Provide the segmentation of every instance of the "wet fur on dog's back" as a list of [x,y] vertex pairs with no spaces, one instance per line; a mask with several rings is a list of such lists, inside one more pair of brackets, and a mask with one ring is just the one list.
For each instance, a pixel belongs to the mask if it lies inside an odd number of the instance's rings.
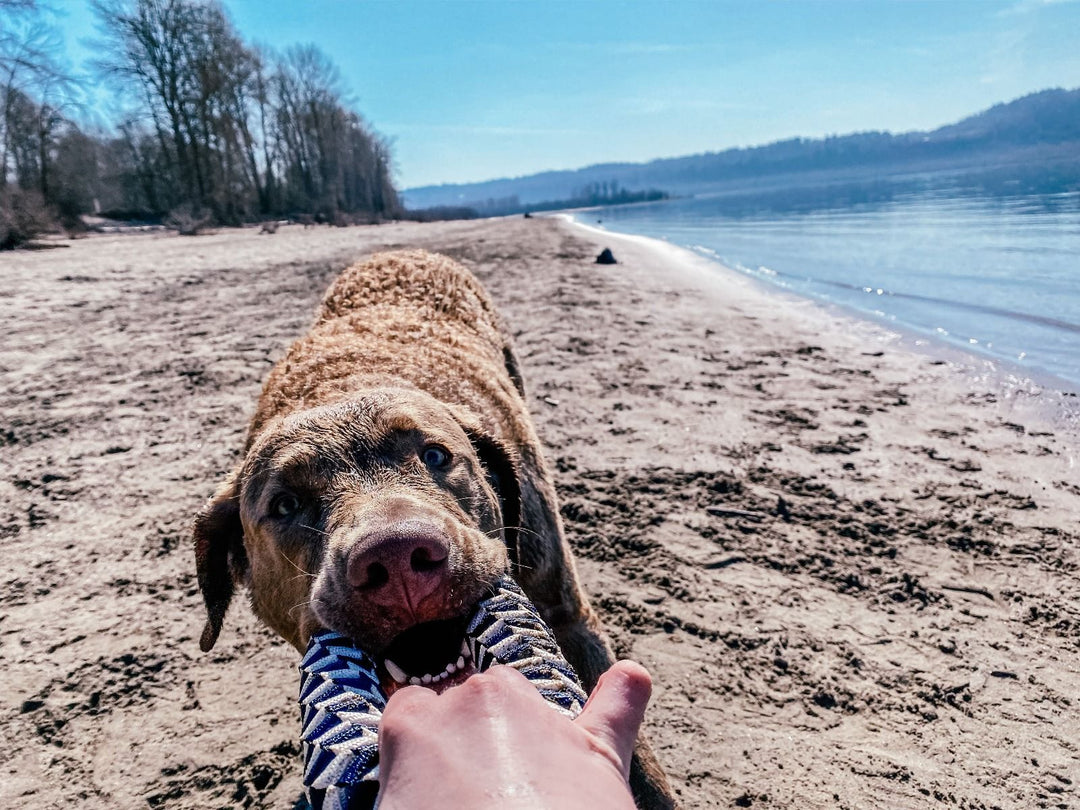
[[[462,505],[447,501],[439,508],[448,532],[473,550],[454,559],[460,572],[473,570],[478,589],[505,564],[552,628],[563,651],[589,690],[614,658],[578,581],[570,549],[564,538],[553,484],[525,403],[523,384],[508,333],[487,294],[472,274],[449,258],[419,250],[377,254],[345,270],[327,291],[312,329],[295,343],[269,374],[250,427],[243,460],[196,520],[195,536],[199,578],[209,614],[203,649],[215,642],[235,584],[249,586],[254,612],[301,651],[322,617],[335,615],[305,597],[314,588],[316,596],[346,591],[325,588],[327,576],[338,576],[357,534],[343,533],[354,513],[370,508],[363,494],[337,496],[321,553],[298,552],[289,561],[257,512],[267,509],[256,482],[286,473],[291,444],[348,463],[348,433],[395,430],[402,423],[419,429],[438,424],[472,478],[459,471]],[[431,497],[406,482],[422,480],[392,452],[374,466],[349,472],[361,490],[391,487],[393,498],[371,508],[383,523],[414,507],[431,514]],[[632,771],[632,784],[640,807],[672,807],[667,781],[647,746],[640,742]],[[304,476],[342,476],[339,468],[322,475],[309,460]],[[299,578],[284,563],[309,573],[311,580]],[[372,632],[369,643],[381,643],[382,636]]]

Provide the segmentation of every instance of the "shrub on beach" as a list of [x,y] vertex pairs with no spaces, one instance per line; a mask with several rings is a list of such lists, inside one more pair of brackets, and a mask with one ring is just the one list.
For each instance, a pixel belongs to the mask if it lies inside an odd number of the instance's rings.
[[52,219],[39,192],[9,186],[0,191],[0,250],[12,249],[29,241],[52,226]]
[[182,236],[197,236],[210,222],[210,216],[204,212],[187,205],[183,205],[170,212],[164,222],[165,226],[175,230]]

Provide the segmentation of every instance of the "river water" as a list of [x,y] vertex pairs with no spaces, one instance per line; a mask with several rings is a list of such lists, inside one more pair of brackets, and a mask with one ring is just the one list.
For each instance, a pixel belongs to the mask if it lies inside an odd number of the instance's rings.
[[577,220],[616,231],[660,238],[691,249],[740,272],[801,295],[842,306],[860,315],[938,339],[1039,375],[1057,377],[1074,390],[1080,386],[1080,193],[987,198],[943,195],[939,192],[869,194],[846,187],[809,193],[729,194],[679,199],[647,204],[575,211]]

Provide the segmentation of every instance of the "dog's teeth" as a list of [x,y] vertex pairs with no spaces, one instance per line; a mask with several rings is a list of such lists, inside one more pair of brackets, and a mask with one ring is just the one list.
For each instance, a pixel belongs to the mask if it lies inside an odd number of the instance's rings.
[[395,681],[400,684],[405,684],[408,680],[407,674],[397,665],[389,659],[385,659],[384,665],[388,672]]
[[457,669],[461,670],[464,669],[465,661],[463,656],[459,656],[456,663]]
[[446,667],[444,671],[444,675],[452,674],[457,671],[457,667],[455,663],[449,663]]
[[441,681],[445,676],[445,671],[432,677],[432,682],[436,683]]
[[471,652],[468,646],[467,641],[463,640],[461,647],[461,656],[465,659],[471,658]]
[[423,683],[420,677],[413,676],[408,679],[409,683],[413,685],[420,685]]
[[421,679],[422,682],[425,686],[431,683],[433,679],[433,676],[429,674],[424,674]]

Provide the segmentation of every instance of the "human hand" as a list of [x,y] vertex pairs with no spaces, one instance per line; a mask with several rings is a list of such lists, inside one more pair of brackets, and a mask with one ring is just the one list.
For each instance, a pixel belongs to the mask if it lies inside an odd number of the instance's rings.
[[379,810],[416,810],[429,807],[466,808],[498,807],[519,810],[634,810],[627,780],[634,743],[651,693],[651,678],[645,669],[632,661],[620,661],[602,676],[579,717],[572,721],[552,709],[523,675],[509,667],[497,666],[441,694],[422,687],[401,688],[390,699],[379,725],[380,777]]

